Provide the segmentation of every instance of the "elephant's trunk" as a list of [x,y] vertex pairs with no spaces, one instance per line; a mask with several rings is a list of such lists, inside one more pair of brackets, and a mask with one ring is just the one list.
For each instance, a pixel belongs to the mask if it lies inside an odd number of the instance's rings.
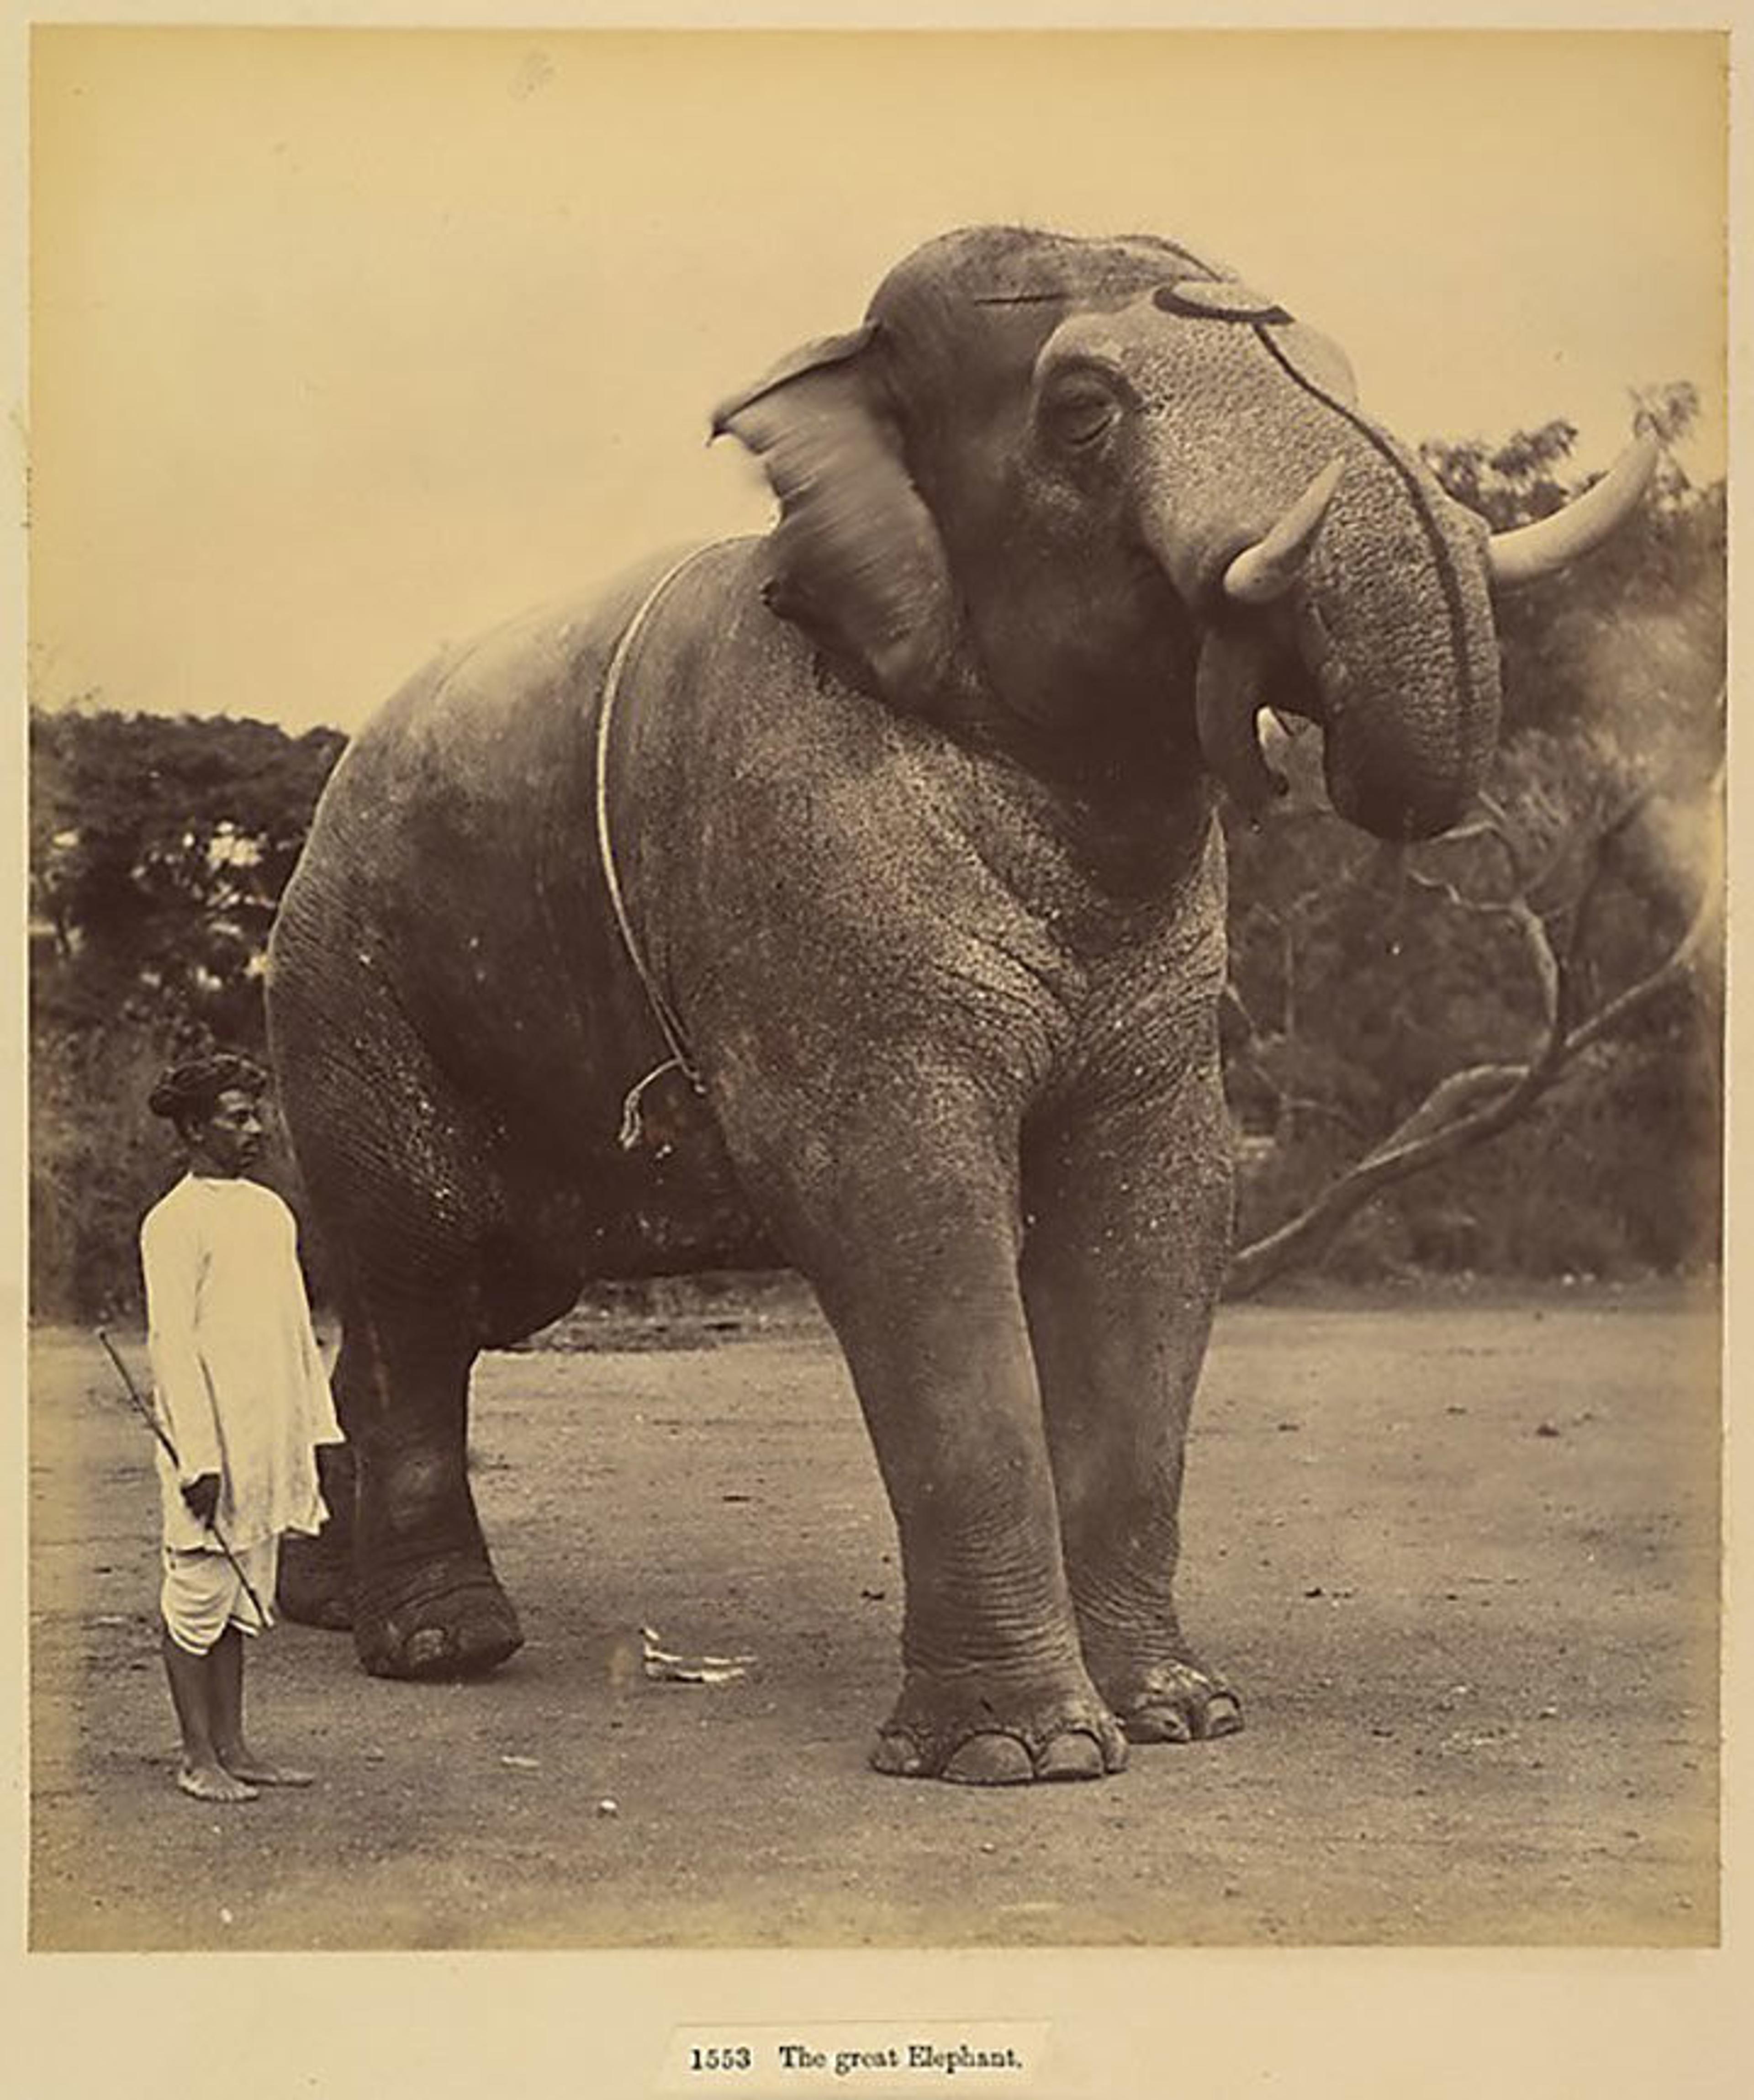
[[1443,492],[1428,472],[1393,443],[1366,429],[1368,444],[1354,453],[1293,594],[1299,655],[1318,695],[1325,730],[1324,768],[1330,798],[1339,814],[1383,837],[1399,840],[1433,836],[1457,823],[1481,784],[1496,747],[1501,701],[1498,651],[1489,598],[1483,528]]
[[1349,417],[1340,462],[1307,464],[1302,495],[1293,483],[1277,518],[1256,519],[1191,555],[1189,538],[1164,518],[1148,518],[1147,536],[1184,595],[1208,611],[1196,691],[1197,723],[1205,763],[1245,807],[1257,808],[1276,785],[1256,743],[1256,715],[1268,704],[1305,713],[1324,723],[1326,779],[1335,809],[1350,821],[1394,840],[1430,836],[1457,823],[1481,783],[1495,748],[1500,707],[1498,655],[1489,601],[1484,527],[1446,496],[1413,457],[1360,418]]

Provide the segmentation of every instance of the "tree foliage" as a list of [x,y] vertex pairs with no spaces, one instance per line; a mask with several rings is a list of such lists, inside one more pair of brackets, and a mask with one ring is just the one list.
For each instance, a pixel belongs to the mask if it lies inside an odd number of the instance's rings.
[[214,1039],[254,1048],[263,1042],[260,968],[275,907],[302,847],[316,796],[345,743],[339,732],[320,728],[297,739],[262,721],[126,715],[86,707],[31,714],[30,897],[37,1017],[69,1029],[125,1021],[155,1026],[178,1042]]

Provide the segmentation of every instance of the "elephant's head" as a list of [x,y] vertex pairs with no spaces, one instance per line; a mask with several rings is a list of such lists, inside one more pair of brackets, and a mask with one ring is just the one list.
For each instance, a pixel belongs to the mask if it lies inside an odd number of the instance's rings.
[[1560,516],[1500,539],[1443,492],[1414,453],[1360,414],[1344,354],[1279,307],[1176,245],[1147,236],[1091,242],[1006,227],[955,232],[923,247],[888,276],[855,333],[807,346],[719,409],[713,421],[759,453],[782,505],[768,598],[861,684],[897,707],[951,721],[999,712],[1090,748],[1121,722],[1153,721],[1172,745],[1192,745],[1238,799],[1253,807],[1276,785],[1260,755],[1255,717],[1267,705],[1323,722],[1329,793],[1343,815],[1390,839],[1427,836],[1455,822],[1480,783],[1496,739],[1500,682],[1489,587],[1554,567],[1602,537],[1637,500],[1654,456],[1647,442]]

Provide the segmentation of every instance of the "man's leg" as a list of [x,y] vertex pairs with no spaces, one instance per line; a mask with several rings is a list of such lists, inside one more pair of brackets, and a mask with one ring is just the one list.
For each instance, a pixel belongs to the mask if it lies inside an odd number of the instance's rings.
[[182,1735],[183,1756],[177,1781],[182,1790],[198,1798],[216,1802],[245,1801],[256,1798],[257,1789],[225,1768],[214,1746],[215,1707],[222,1704],[223,1695],[214,1696],[218,1673],[213,1652],[195,1653],[179,1644],[167,1625],[162,1635],[161,1647],[171,1696]]
[[183,1756],[177,1781],[183,1791],[203,1800],[222,1802],[254,1799],[257,1789],[225,1769],[218,1754],[216,1727],[223,1692],[216,1692],[216,1667],[212,1652],[226,1628],[237,1580],[218,1552],[165,1548],[161,1601],[163,1631],[161,1647],[169,1685],[183,1738]]
[[[245,1636],[236,1617],[229,1621],[211,1651],[212,1737],[219,1762],[233,1778],[255,1785],[305,1785],[312,1783],[311,1772],[279,1765],[249,1747],[243,1731]],[[236,1555],[258,1598],[265,1600],[274,1595],[276,1568],[275,1541],[240,1551]],[[234,1611],[254,1613],[255,1605],[245,1595],[242,1581],[237,1581]]]
[[263,1785],[304,1786],[312,1783],[313,1775],[306,1771],[283,1766],[252,1749],[243,1735],[243,1671],[244,1637],[236,1625],[227,1626],[212,1652],[213,1736],[219,1762],[232,1777],[257,1787]]

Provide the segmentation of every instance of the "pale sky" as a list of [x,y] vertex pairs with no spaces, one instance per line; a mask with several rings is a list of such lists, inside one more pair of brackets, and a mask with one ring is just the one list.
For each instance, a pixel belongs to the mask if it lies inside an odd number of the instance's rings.
[[885,270],[917,242],[953,225],[1004,218],[1091,232],[1156,231],[1220,258],[1347,346],[1369,412],[1408,437],[1497,435],[1562,415],[1580,426],[1582,462],[1604,465],[1629,430],[1628,387],[1691,378],[1708,397],[1708,423],[1685,461],[1699,479],[1722,472],[1724,113],[1721,40],[1699,33],[840,34],[38,30],[33,88],[31,669],[33,698],[54,706],[95,687],[107,705],[355,726],[434,647],[673,544],[765,526],[770,505],[734,446],[704,444],[710,407],[802,339],[853,326]]

